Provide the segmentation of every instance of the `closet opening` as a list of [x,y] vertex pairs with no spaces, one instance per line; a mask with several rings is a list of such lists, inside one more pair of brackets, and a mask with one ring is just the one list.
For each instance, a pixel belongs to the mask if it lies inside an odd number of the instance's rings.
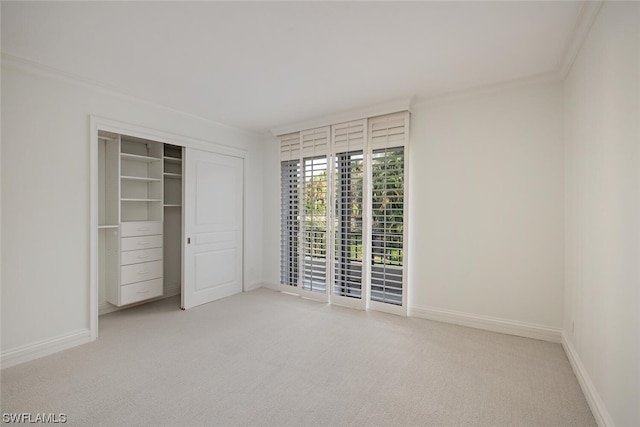
[[92,339],[98,338],[98,316],[165,298],[181,296],[177,308],[186,309],[243,291],[244,205],[244,150],[197,141],[100,119],[92,118],[91,151],[91,231],[90,326]]
[[182,280],[182,233],[183,147],[110,132],[100,131],[98,135],[98,174],[99,178],[98,221],[99,270],[98,275],[99,303],[98,310],[100,315],[145,302],[180,295]]

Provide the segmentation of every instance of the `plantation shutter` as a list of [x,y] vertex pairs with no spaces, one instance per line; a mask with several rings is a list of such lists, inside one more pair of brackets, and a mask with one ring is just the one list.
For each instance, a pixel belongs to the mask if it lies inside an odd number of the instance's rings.
[[333,150],[335,154],[334,189],[334,231],[335,241],[334,245],[333,292],[334,297],[343,297],[361,300],[363,293],[363,287],[364,211],[363,203],[365,166],[364,153],[366,129],[366,120],[358,120],[332,126],[332,136]]
[[280,258],[281,262],[280,271],[280,284],[294,287],[298,286],[299,276],[299,249],[300,241],[299,194],[301,181],[300,144],[300,134],[296,133],[280,136],[281,178],[281,231]]
[[409,112],[402,112],[369,119],[369,140],[372,151],[371,166],[371,219],[371,292],[370,297],[371,301],[401,306],[405,306],[406,294],[404,287],[405,244],[405,147],[408,141]]
[[408,111],[396,113],[280,135],[281,187],[281,284],[295,289],[297,294],[359,308],[368,308],[406,315],[406,173],[410,115]]
[[328,126],[315,129],[308,130],[300,132],[300,137],[302,149],[302,157],[311,157],[321,155],[329,155],[330,127]]
[[327,271],[328,267],[327,258],[328,244],[327,237],[329,198],[328,192],[330,127],[324,127],[300,132],[303,162],[302,205],[301,219],[302,225],[301,274],[302,290],[326,294],[327,286]]
[[402,147],[407,145],[409,132],[409,112],[401,112],[377,117],[369,119],[369,133],[370,145],[373,150],[397,147]]
[[281,271],[281,284],[291,286],[297,286],[298,282],[299,244],[299,189],[301,176],[300,175],[300,160],[281,161]]
[[332,126],[333,132],[333,148],[335,153],[363,150],[365,142],[365,120],[359,120],[340,124]]
[[289,160],[300,159],[301,148],[300,145],[300,132],[280,136],[280,161]]
[[363,150],[336,154],[335,193],[335,219],[334,228],[335,242],[334,265],[334,295],[358,299],[362,298],[363,258],[364,241],[363,236],[364,205],[363,201],[364,179],[364,161]]

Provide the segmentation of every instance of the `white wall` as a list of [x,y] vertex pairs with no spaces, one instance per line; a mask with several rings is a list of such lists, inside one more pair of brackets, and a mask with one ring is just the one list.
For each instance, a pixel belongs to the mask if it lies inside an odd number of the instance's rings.
[[559,329],[562,317],[563,243],[563,166],[561,85],[558,81],[535,84],[433,105],[414,110],[412,116],[410,166],[410,307],[443,310]]
[[566,200],[566,248],[564,326],[566,338],[574,349],[604,407],[603,418],[619,427],[640,425],[640,124],[640,3],[605,2],[596,19],[565,82]]
[[263,273],[264,283],[270,285],[278,284],[280,279],[280,158],[279,141],[276,137],[271,137],[265,143],[263,187],[264,212],[263,228],[264,232],[263,237]]
[[1,346],[3,354],[21,347],[84,330],[89,327],[89,176],[89,115],[95,115],[196,139],[247,149],[246,170],[246,268],[245,287],[258,287],[262,279],[262,137],[246,133],[115,94],[111,92],[57,77],[20,63],[3,61],[2,76],[2,291],[2,337]]

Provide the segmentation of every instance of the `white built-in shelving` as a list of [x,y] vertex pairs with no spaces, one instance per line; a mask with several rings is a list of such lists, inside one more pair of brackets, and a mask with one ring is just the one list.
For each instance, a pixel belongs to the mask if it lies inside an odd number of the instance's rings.
[[181,164],[182,162],[182,158],[180,157],[169,156],[165,155],[163,158],[165,162],[166,163],[170,163]]
[[163,295],[163,244],[164,144],[157,142],[105,133],[99,136],[100,144],[99,158],[100,172],[99,186],[101,190],[99,196],[99,248],[100,252],[99,275],[107,302],[117,306],[124,306]]
[[182,148],[177,146],[165,145],[163,160],[164,160],[164,171],[163,175],[164,179],[164,208],[171,208],[180,207],[182,204]]
[[130,138],[122,138],[120,154],[120,184],[121,222],[136,221],[162,221],[163,215],[163,175],[164,171],[163,164],[163,144],[156,142]]
[[126,181],[148,182],[158,182],[162,180],[159,178],[146,177],[132,176],[121,176],[121,180]]
[[99,216],[98,221],[99,237],[99,283],[104,300],[116,306],[124,306],[155,298],[169,292],[174,292],[181,287],[182,215],[182,147],[138,138],[104,132],[99,133]]
[[121,159],[124,160],[131,160],[140,162],[149,163],[158,162],[162,160],[161,158],[151,156],[128,153],[122,152],[121,155]]

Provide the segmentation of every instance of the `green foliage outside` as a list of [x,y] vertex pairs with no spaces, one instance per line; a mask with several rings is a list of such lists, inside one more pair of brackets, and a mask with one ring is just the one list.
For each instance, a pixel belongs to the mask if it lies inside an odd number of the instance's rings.
[[[372,251],[374,264],[395,265],[402,266],[403,250],[404,158],[403,148],[379,153],[375,151],[372,161]],[[340,255],[351,260],[361,260],[363,247],[362,243],[363,187],[363,166],[361,156],[339,159],[344,166],[340,168],[340,163],[334,180],[337,184],[335,209],[341,213],[343,223],[336,220],[334,227],[336,231],[336,252],[341,253],[340,242],[347,241],[347,247]],[[326,253],[327,169],[305,180],[304,185],[305,202],[304,221],[305,231],[305,254],[324,257]],[[341,207],[341,201],[347,204]],[[339,234],[346,233],[345,237]]]
[[384,152],[374,152],[372,163],[372,213],[373,217],[372,230],[372,248],[374,264],[397,265],[402,265],[403,257],[403,244],[404,184],[404,149],[398,149]]

